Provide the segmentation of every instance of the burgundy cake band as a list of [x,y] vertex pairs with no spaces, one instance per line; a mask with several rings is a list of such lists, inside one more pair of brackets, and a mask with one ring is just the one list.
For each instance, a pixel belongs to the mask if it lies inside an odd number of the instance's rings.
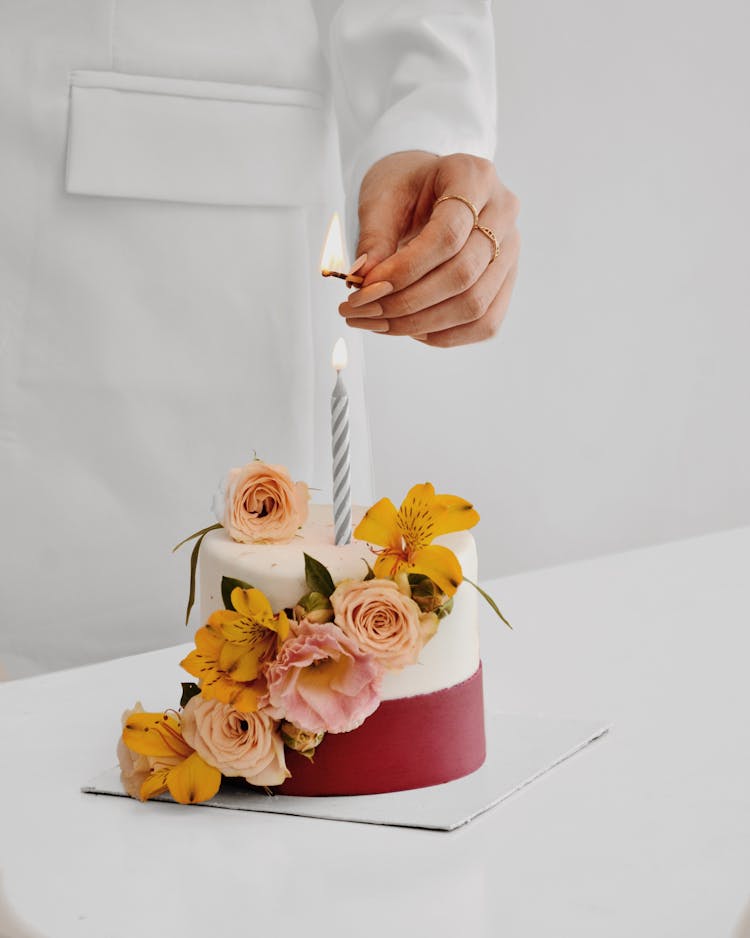
[[486,756],[482,680],[482,664],[469,679],[451,687],[428,694],[383,701],[375,712],[357,729],[348,733],[328,734],[318,748],[313,763],[291,750],[286,751],[286,762],[292,776],[276,789],[278,793],[298,796],[363,795],[426,787],[458,779],[478,769],[483,763]]

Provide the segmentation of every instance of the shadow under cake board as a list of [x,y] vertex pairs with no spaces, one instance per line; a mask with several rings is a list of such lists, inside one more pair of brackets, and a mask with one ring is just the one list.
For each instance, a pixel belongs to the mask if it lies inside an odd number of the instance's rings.
[[[486,717],[487,759],[480,769],[467,777],[444,784],[415,790],[376,795],[311,797],[268,795],[254,790],[222,789],[213,799],[193,807],[202,807],[294,815],[321,819],[448,831],[455,830],[501,802],[605,735],[610,729],[606,722],[487,712]],[[121,785],[118,768],[111,768],[80,789],[85,793],[127,797]],[[156,800],[174,803],[168,795],[160,795]]]

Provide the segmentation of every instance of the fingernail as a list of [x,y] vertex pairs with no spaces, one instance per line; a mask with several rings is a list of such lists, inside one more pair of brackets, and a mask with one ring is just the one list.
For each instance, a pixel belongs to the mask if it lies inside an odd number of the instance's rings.
[[383,307],[378,303],[369,303],[361,307],[351,308],[350,304],[342,304],[339,308],[340,314],[347,318],[361,317],[368,318],[382,317],[384,313]]
[[367,329],[365,330],[381,333],[389,332],[389,322],[381,320],[372,320],[353,318],[351,319],[347,319],[347,323],[351,328]]
[[348,273],[348,276],[350,276],[358,271],[365,263],[367,259],[367,253],[363,253],[355,260],[351,268]]
[[387,282],[375,282],[361,289],[350,296],[348,300],[349,305],[353,308],[360,307],[367,303],[378,300],[393,292],[394,288],[392,284]]

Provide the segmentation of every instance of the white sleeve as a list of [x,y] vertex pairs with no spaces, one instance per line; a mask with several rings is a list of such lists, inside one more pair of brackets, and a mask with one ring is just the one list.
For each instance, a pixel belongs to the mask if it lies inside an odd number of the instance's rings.
[[496,108],[494,30],[489,0],[313,0],[324,53],[330,69],[334,105],[337,117],[346,200],[347,240],[351,248],[358,240],[357,210],[360,184],[368,169],[379,159],[393,152],[416,149],[441,155],[462,152],[493,159],[496,142]]

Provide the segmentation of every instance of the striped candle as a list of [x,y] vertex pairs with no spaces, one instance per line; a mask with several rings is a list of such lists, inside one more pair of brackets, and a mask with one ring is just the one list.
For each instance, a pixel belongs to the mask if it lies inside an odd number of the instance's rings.
[[352,526],[351,513],[349,398],[340,373],[347,363],[347,351],[343,338],[340,338],[334,347],[332,361],[333,366],[336,371],[336,379],[331,398],[333,477],[333,499],[334,533],[336,546],[350,543]]

